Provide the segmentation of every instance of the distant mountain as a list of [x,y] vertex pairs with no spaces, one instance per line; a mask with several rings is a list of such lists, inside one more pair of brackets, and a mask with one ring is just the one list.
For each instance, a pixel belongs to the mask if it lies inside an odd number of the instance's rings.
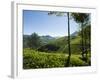
[[55,38],[49,35],[44,35],[46,36],[39,36],[42,38],[49,39],[47,40],[53,39]]
[[72,33],[71,36],[78,36],[78,32],[76,31]]
[[44,44],[45,44],[53,40],[55,40],[55,37],[53,37],[49,35],[44,35],[46,36],[40,36],[40,38]]

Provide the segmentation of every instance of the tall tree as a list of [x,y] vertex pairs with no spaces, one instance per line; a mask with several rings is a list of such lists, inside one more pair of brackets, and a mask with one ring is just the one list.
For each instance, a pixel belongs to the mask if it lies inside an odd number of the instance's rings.
[[[89,20],[89,14],[87,13],[72,13],[71,15],[75,21],[81,25],[81,39],[82,37],[81,45],[82,55],[83,59],[85,56],[84,56],[86,49],[84,43],[84,33],[87,33],[83,31],[83,27],[85,23],[86,25]],[[85,45],[86,43],[86,38],[85,40]]]
[[70,23],[69,16],[69,12],[67,12],[68,22],[68,48],[69,54],[67,62],[67,66],[70,66],[70,64],[71,52],[70,39]]
[[29,48],[36,49],[41,45],[41,41],[39,36],[37,35],[39,34],[33,33],[32,33],[29,38],[28,43]]

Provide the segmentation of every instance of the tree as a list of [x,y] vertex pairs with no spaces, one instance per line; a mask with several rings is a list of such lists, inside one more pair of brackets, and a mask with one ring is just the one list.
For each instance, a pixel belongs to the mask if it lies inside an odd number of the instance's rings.
[[[88,13],[72,13],[71,15],[75,21],[81,25],[81,39],[82,37],[81,45],[82,49],[81,47],[82,53],[82,57],[84,58],[85,57],[84,54],[86,53],[87,55],[87,50],[85,46],[86,44],[86,38],[84,38],[84,33],[86,36],[86,31],[84,30],[83,32],[84,27],[83,29],[84,23],[86,25],[89,21],[90,18],[88,17],[90,17]],[[84,42],[85,40],[85,44],[84,46]]]
[[[84,45],[85,45],[85,49],[86,49],[86,61],[87,61],[87,53],[88,53],[88,51],[90,52],[91,49],[90,47],[91,46],[91,39],[90,39],[91,38],[91,26],[90,25],[85,26],[85,28],[83,29],[83,32],[84,32]],[[88,49],[88,50],[87,50]]]
[[39,36],[37,35],[39,34],[33,33],[32,33],[29,38],[28,40],[28,44],[29,48],[36,49],[41,45],[41,41]]
[[67,65],[65,66],[70,66],[70,63],[71,53],[70,40],[70,27],[69,16],[69,12],[67,12],[68,22],[68,45],[69,57],[68,55]]
[[29,47],[28,42],[30,35],[23,35],[23,48],[28,48]]

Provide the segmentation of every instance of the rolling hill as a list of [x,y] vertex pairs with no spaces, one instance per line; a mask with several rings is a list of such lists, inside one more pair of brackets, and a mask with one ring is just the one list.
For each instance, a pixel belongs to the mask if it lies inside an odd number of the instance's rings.
[[[67,36],[64,36],[59,38],[55,38],[55,39],[53,39],[46,44],[42,46],[39,49],[40,51],[42,51],[42,52],[44,51],[44,52],[60,52],[60,53],[66,53],[67,54],[68,53],[68,37]],[[82,39],[79,36],[71,36],[71,51],[73,54],[79,54],[81,51],[80,51],[80,46],[81,46],[80,41]],[[55,51],[52,49],[51,48],[55,48]],[[50,47],[52,47],[50,48]],[[50,50],[52,50],[50,51]],[[77,53],[78,52],[78,53]]]

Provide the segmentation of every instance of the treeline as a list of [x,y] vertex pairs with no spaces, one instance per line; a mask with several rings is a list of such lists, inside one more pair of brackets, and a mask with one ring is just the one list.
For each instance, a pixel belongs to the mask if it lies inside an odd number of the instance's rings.
[[30,35],[23,35],[23,48],[27,48],[36,49],[42,45],[42,40],[41,42],[40,35],[39,37],[37,33],[33,33]]

